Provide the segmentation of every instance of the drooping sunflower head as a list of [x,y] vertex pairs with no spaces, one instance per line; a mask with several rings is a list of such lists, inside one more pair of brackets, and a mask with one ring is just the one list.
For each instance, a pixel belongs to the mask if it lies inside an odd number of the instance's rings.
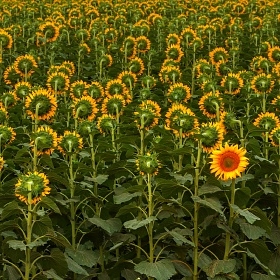
[[9,108],[14,106],[18,100],[17,96],[15,92],[16,91],[7,91],[9,92],[4,92],[0,98],[1,101],[6,108]]
[[180,81],[182,75],[179,67],[173,66],[165,66],[167,67],[162,67],[159,74],[160,79],[162,83],[175,83]]
[[158,155],[155,153],[147,153],[143,155],[138,155],[137,159],[136,160],[136,166],[141,175],[148,175],[146,174],[152,175],[156,175],[158,172],[159,168],[161,168],[161,165],[158,159]]
[[46,42],[52,42],[56,41],[59,36],[59,29],[57,25],[55,23],[51,22],[47,22],[42,24],[39,26],[39,33],[41,37],[45,38]]
[[105,53],[101,55],[100,58],[100,64],[102,61],[102,66],[104,67],[108,67],[112,66],[113,60],[112,56],[109,54],[105,54]]
[[81,98],[83,96],[87,95],[88,84],[85,82],[81,80],[74,82],[70,87],[70,95],[72,99]]
[[168,46],[173,45],[171,44],[176,45],[180,45],[180,37],[175,33],[169,33],[167,37],[166,38],[166,42]]
[[[75,72],[75,64],[74,66],[73,62],[69,61],[64,61],[61,65],[62,67],[66,67],[69,71],[69,76],[72,76]],[[66,73],[65,73],[66,75],[68,74]]]
[[202,145],[203,152],[210,153],[221,145],[224,138],[224,128],[220,123],[216,122],[217,123],[203,123],[198,130],[198,135],[200,136],[200,140]]
[[269,135],[269,139],[271,140],[271,144],[276,147],[278,147],[280,144],[280,125],[277,126],[271,131]]
[[13,142],[15,138],[16,134],[13,128],[4,125],[0,125],[0,144],[2,147]]
[[66,92],[69,88],[70,81],[68,76],[67,76],[61,72],[56,72],[50,75],[49,76],[47,80],[47,86],[50,91],[56,94],[62,94]]
[[130,71],[124,71],[120,73],[117,79],[119,79],[122,83],[126,85],[127,88],[133,88],[135,85],[137,81],[137,78],[136,74]]
[[79,134],[83,137],[87,137],[91,134],[95,133],[96,131],[96,123],[88,120],[84,120],[84,121],[79,122]]
[[73,107],[73,114],[74,118],[85,119],[92,121],[95,118],[98,111],[96,102],[95,101],[92,97],[88,96],[82,96],[81,98],[77,99],[74,100]]
[[81,42],[83,42],[89,40],[90,36],[90,34],[88,30],[81,28],[82,29],[78,29],[75,33],[75,37]]
[[130,36],[129,36],[125,38],[123,42],[121,50],[122,52],[126,52],[127,53],[127,57],[132,59],[133,58],[135,57],[136,53],[136,47],[135,49],[136,39],[134,37]]
[[212,92],[208,93],[200,98],[198,105],[199,105],[199,108],[205,116],[209,118],[213,118],[217,117],[217,112],[222,111],[224,106],[222,98],[221,99],[219,91],[214,91],[216,92]]
[[126,104],[125,98],[123,95],[115,94],[115,95],[107,97],[103,100],[102,106],[101,110],[102,114],[109,114],[114,115],[121,114]]
[[276,127],[280,125],[280,121],[278,117],[274,114],[276,113],[265,112],[267,113],[260,113],[253,123],[256,127],[263,128],[269,131],[269,132],[271,131]]
[[212,68],[211,64],[205,59],[201,59],[197,61],[195,65],[196,76],[199,76],[201,74],[206,74],[210,75],[212,72],[213,71]]
[[218,47],[214,49],[210,52],[209,53],[209,57],[212,64],[213,65],[214,65],[218,62],[221,61],[225,62],[227,61],[229,56],[227,51],[223,48],[222,47]]
[[158,122],[160,115],[161,108],[159,106],[156,102],[149,100],[144,100],[136,109],[134,113],[135,119],[135,124],[136,122],[138,128],[148,130],[158,124]]
[[89,44],[82,42],[84,43],[80,43],[79,46],[79,53],[82,54],[88,54],[92,51],[91,50],[88,45]]
[[103,88],[101,84],[98,82],[94,81],[89,84],[87,89],[88,95],[95,99],[96,101],[97,102],[98,102],[103,98],[105,93]]
[[183,29],[180,35],[180,39],[182,44],[187,47],[191,44],[193,40],[197,35],[195,31],[191,28],[186,28],[184,29]]
[[15,84],[15,89],[14,91],[16,95],[19,99],[22,99],[29,95],[31,92],[32,85],[28,82],[20,82]]
[[221,82],[221,86],[224,88],[224,92],[227,94],[230,94],[235,95],[239,93],[241,89],[244,85],[243,79],[241,78],[239,74],[229,73],[228,75],[223,78]]
[[49,155],[53,153],[57,146],[57,133],[51,128],[47,126],[42,126],[37,129],[38,130],[31,135],[32,142],[31,140],[31,145],[33,148],[33,152],[36,144],[36,148],[37,154],[38,156],[45,154]]
[[130,71],[137,75],[137,76],[141,76],[143,73],[145,68],[144,63],[142,59],[138,57],[135,57],[133,58],[129,61],[128,66],[129,71]]
[[123,96],[127,96],[128,94],[128,90],[126,86],[122,81],[122,80],[118,78],[119,79],[113,79],[107,82],[105,89],[105,94],[107,97],[112,96],[116,94],[123,95]]
[[4,70],[3,76],[5,84],[9,85],[13,85],[15,84],[20,80],[22,76],[17,73],[15,69],[14,64],[10,65]]
[[135,39],[135,43],[136,51],[143,53],[144,53],[150,50],[151,44],[150,40],[145,36],[140,36]]
[[154,77],[149,75],[146,75],[141,78],[141,83],[143,87],[150,89],[154,87],[155,87],[156,83],[156,79]]
[[167,130],[171,130],[178,138],[180,135],[184,138],[194,134],[194,132],[198,129],[199,125],[197,118],[196,118],[194,113],[188,108],[182,104],[173,104],[166,114],[165,127]]
[[28,115],[33,119],[37,118],[40,120],[48,120],[52,118],[55,114],[57,107],[57,102],[55,97],[48,90],[39,88],[33,91],[26,97],[25,104],[25,108]]
[[33,73],[35,68],[38,68],[38,65],[35,59],[32,55],[31,55],[28,54],[17,57],[17,58],[14,63],[14,68],[17,74],[18,74],[23,77],[24,76],[26,75],[29,76]]
[[254,91],[256,94],[260,94],[271,93],[274,87],[274,85],[275,83],[271,74],[267,74],[263,73],[254,77],[251,82],[251,87]]
[[279,46],[275,46],[268,49],[268,54],[267,54],[270,61],[273,62],[280,62],[280,48]]
[[3,29],[0,29],[0,42],[3,49],[8,48],[6,49],[11,49],[12,47],[13,41],[12,37],[8,32]]
[[274,105],[276,111],[279,111],[280,105],[280,95],[276,96],[271,102],[272,105]]
[[100,133],[109,133],[117,127],[117,124],[115,116],[108,114],[104,114],[98,118],[97,125],[98,130],[99,128]]
[[237,124],[237,120],[235,112],[231,111],[228,112],[224,111],[220,113],[220,122],[224,127],[225,130],[230,130],[235,128]]
[[212,160],[210,167],[211,173],[215,173],[215,176],[219,179],[225,181],[230,179],[234,179],[242,175],[241,173],[245,171],[249,163],[248,158],[244,155],[246,155],[246,150],[242,148],[238,148],[238,145],[230,145],[226,142],[225,147],[220,146],[218,149],[214,149],[210,157]]
[[168,100],[171,102],[176,102],[178,103],[183,102],[187,102],[191,97],[191,90],[188,86],[183,84],[184,83],[176,83],[172,85],[171,85],[167,93]]
[[3,124],[6,120],[7,122],[8,117],[8,113],[5,107],[1,102],[0,105],[0,124]]
[[77,132],[75,132],[65,131],[63,136],[60,136],[58,139],[58,150],[63,154],[74,153],[78,153],[83,147],[83,140]]
[[182,50],[181,49],[180,45],[176,45],[172,44],[169,46],[168,47],[165,52],[166,54],[167,59],[172,59],[176,62],[180,62],[184,54]]

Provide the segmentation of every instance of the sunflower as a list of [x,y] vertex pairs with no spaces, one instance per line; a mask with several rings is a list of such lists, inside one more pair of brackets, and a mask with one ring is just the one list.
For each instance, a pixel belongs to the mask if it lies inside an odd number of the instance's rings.
[[199,59],[195,64],[195,69],[196,75],[197,77],[202,74],[206,74],[210,75],[212,72],[212,65],[205,59]]
[[99,129],[100,133],[103,133],[110,132],[117,127],[117,124],[115,116],[108,114],[104,114],[100,116],[97,121],[97,128]]
[[136,51],[140,52],[141,53],[145,53],[150,50],[151,44],[150,40],[145,36],[140,36],[135,39],[135,45]]
[[226,62],[228,59],[229,55],[227,51],[223,48],[222,47],[218,47],[209,52],[209,56],[211,64],[214,65],[218,62],[221,61]]
[[136,39],[134,37],[130,36],[129,36],[124,39],[121,49],[122,52],[126,53],[127,57],[130,59],[134,58],[136,54],[136,47],[135,49]]
[[159,168],[161,168],[161,165],[157,158],[159,156],[155,153],[151,153],[147,152],[146,154],[142,155],[138,155],[138,156],[135,162],[136,162],[136,166],[141,175],[143,175],[143,176],[147,174],[152,175],[156,175],[158,172]]
[[280,47],[278,46],[273,47],[269,48],[268,53],[267,55],[270,61],[273,62],[280,62]]
[[56,72],[48,76],[47,82],[46,84],[50,92],[57,94],[64,94],[69,88],[70,81],[68,77],[69,76],[67,76],[61,72]]
[[180,135],[180,130],[181,130],[183,138],[188,137],[193,134],[194,134],[195,130],[198,129],[199,125],[198,121],[194,114],[190,109],[185,106],[181,104],[173,104],[169,109],[165,116],[166,118],[165,124],[166,122],[165,128],[168,130],[172,130],[172,131],[175,135],[179,137]]
[[51,128],[47,126],[42,126],[37,129],[37,130],[31,137],[32,141],[31,142],[31,146],[35,147],[34,146],[36,142],[36,148],[38,157],[39,156],[45,154],[49,155],[53,153],[57,146],[57,133]]
[[220,124],[222,123],[214,122],[216,123],[209,122],[211,123],[203,123],[197,131],[197,134],[200,135],[200,139],[202,144],[202,148],[204,152],[209,153],[216,149],[221,145],[224,138],[224,127]]
[[108,81],[105,88],[105,95],[108,97],[113,96],[116,94],[124,96],[126,98],[126,102],[128,103],[132,100],[131,99],[128,88],[126,86],[122,81],[121,79],[113,79],[109,81]]
[[137,75],[130,71],[124,71],[122,72],[118,75],[117,79],[121,80],[123,84],[125,84],[127,88],[131,88],[132,89],[135,85],[137,81]]
[[82,97],[74,100],[73,107],[73,116],[76,118],[82,119],[86,119],[91,121],[95,118],[98,111],[97,106],[95,101],[92,97],[88,96],[84,96]]
[[195,31],[193,29],[189,28],[184,28],[186,29],[183,29],[180,35],[180,39],[183,46],[187,47],[191,44],[193,40],[197,35]]
[[27,55],[17,57],[17,58],[14,63],[14,68],[16,73],[23,77],[25,76],[30,77],[33,72],[34,74],[34,69],[39,67],[37,63],[32,55],[26,54]]
[[180,78],[181,80],[181,75],[182,75],[179,67],[175,66],[165,66],[167,67],[162,67],[159,74],[159,79],[160,77],[161,82],[166,83],[174,83],[179,82]]
[[70,76],[74,75],[75,71],[75,64],[74,66],[73,62],[69,61],[64,61],[61,65],[61,67],[66,67],[69,71],[69,76]]
[[276,127],[280,125],[280,121],[278,117],[274,114],[276,113],[265,112],[267,113],[260,113],[253,123],[256,127],[263,128],[269,131],[269,132],[271,131]]
[[101,109],[102,114],[109,114],[113,115],[120,114],[125,106],[126,104],[126,102],[124,96],[119,94],[114,94],[116,95],[106,97],[103,101]]
[[257,56],[253,58],[250,63],[250,67],[251,69],[259,74],[263,73],[264,72],[268,72],[271,67],[271,61],[268,59],[262,56]]
[[57,147],[59,151],[63,154],[72,153],[76,153],[80,151],[83,147],[83,141],[79,134],[76,132],[65,131],[63,136],[60,136],[58,139],[58,145]]
[[144,70],[145,69],[144,64],[142,59],[138,57],[135,57],[133,58],[129,61],[128,66],[129,71],[133,72],[134,74],[139,75],[139,76],[143,74]]
[[33,119],[37,118],[36,117],[36,111],[37,111],[39,120],[48,120],[54,116],[57,108],[57,102],[55,98],[48,90],[44,89],[39,89],[32,91],[26,98],[25,103],[25,107],[27,114]]
[[15,138],[16,134],[13,128],[4,125],[0,125],[0,146],[2,147],[13,142]]
[[254,77],[251,82],[251,87],[254,91],[256,94],[260,94],[271,93],[274,87],[274,81],[271,74],[266,74],[262,73]]
[[8,117],[8,113],[6,109],[3,105],[4,104],[0,103],[0,123],[5,123],[7,121]]
[[220,146],[220,148],[213,150],[210,156],[212,160],[210,167],[210,172],[215,174],[218,179],[225,181],[230,179],[234,179],[241,176],[241,173],[244,172],[249,163],[247,156],[245,158],[246,150],[242,148],[238,148],[238,145],[230,145],[226,142],[225,147]]
[[12,48],[13,40],[11,35],[6,31],[4,29],[0,29],[0,42],[2,49],[2,50],[6,48],[6,49],[10,49]]
[[275,106],[276,111],[279,111],[280,105],[280,95],[276,96],[271,102],[271,104]]
[[80,29],[75,32],[75,36],[79,41],[83,43],[84,41],[89,40],[90,36],[90,34],[88,30],[84,29]]
[[199,37],[195,37],[192,41],[189,46],[194,49],[193,50],[195,53],[197,49],[202,49],[203,47],[203,40]]
[[[31,204],[35,204],[40,201],[42,197],[47,195],[50,194],[51,189],[49,186],[49,181],[44,173],[39,173],[35,171],[36,172],[28,172],[28,174],[20,176],[15,187],[15,196],[20,200],[28,205],[30,203]],[[32,199],[29,203],[28,199],[28,194],[31,193],[31,199]]]
[[213,92],[208,93],[200,98],[198,105],[199,105],[199,108],[205,116],[209,118],[213,118],[217,117],[217,107],[221,112],[223,109],[223,101],[218,90],[213,93]]
[[0,157],[0,172],[3,170],[5,162],[4,158],[1,156]]
[[166,42],[168,46],[173,45],[180,45],[181,41],[180,43],[180,38],[177,34],[173,33],[169,33],[167,37],[166,38]]
[[21,79],[21,75],[18,74],[15,69],[14,64],[10,65],[5,69],[5,70],[3,74],[3,76],[5,84],[10,85],[12,85],[16,83]]
[[101,101],[105,94],[104,90],[102,86],[99,82],[93,81],[88,85],[87,89],[88,95],[92,97],[97,102]]
[[141,85],[146,88],[150,89],[156,86],[156,80],[153,76],[147,75],[146,75],[142,77],[141,80]]
[[85,82],[81,80],[74,82],[70,87],[70,94],[71,98],[75,99],[76,98],[80,98],[88,94],[87,90],[89,85]]
[[237,124],[237,120],[235,112],[230,111],[230,112],[223,111],[220,115],[220,123],[224,128],[225,131],[228,130],[235,128],[236,124]]
[[89,54],[91,51],[91,50],[87,44],[83,42],[84,43],[80,43],[79,46],[79,51],[80,55],[82,53],[86,54],[85,53]]
[[15,91],[10,91],[8,92],[4,92],[0,98],[1,102],[4,104],[5,108],[9,108],[15,105],[18,99],[16,94]]
[[191,90],[188,86],[183,84],[184,83],[176,83],[172,85],[171,85],[167,93],[168,100],[171,102],[176,102],[178,103],[183,102],[187,102],[191,97]]
[[56,41],[59,36],[59,28],[52,22],[48,22],[41,24],[39,27],[39,35],[44,38],[45,38],[46,42],[52,42]]
[[221,86],[226,90],[224,92],[227,94],[238,95],[236,94],[240,93],[241,88],[244,86],[244,82],[243,80],[237,72],[237,74],[231,73],[230,73],[226,76],[224,76],[221,82]]
[[84,120],[80,122],[79,123],[78,133],[83,137],[87,137],[96,133],[97,131],[97,127],[95,122],[87,120]]
[[137,127],[141,129],[146,128],[144,129],[148,130],[157,125],[160,115],[161,108],[159,106],[156,102],[149,100],[144,100],[136,109],[134,113],[135,117],[135,121],[134,121],[137,125]]
[[269,139],[271,140],[271,144],[276,147],[280,145],[280,125],[277,126],[271,131],[269,135]]
[[181,45],[176,45],[172,44],[169,46],[168,47],[165,52],[166,53],[167,59],[172,59],[176,62],[180,62],[184,54],[180,46]]
[[20,82],[15,84],[15,89],[14,91],[17,97],[21,99],[25,98],[25,97],[31,93],[31,91],[32,85],[28,82]]

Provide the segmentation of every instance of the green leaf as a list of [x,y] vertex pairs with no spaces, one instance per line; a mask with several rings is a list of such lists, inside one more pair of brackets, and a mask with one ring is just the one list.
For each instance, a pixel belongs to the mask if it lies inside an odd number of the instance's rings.
[[222,191],[219,187],[212,185],[205,183],[207,184],[205,184],[198,189],[198,196],[202,196],[202,195],[215,193],[221,191]]
[[260,238],[260,237],[265,235],[266,233],[267,232],[263,229],[257,226],[246,223],[240,223],[240,227],[242,231],[247,237],[247,238],[255,240],[256,239]]
[[170,173],[171,176],[174,177],[177,182],[183,185],[187,182],[190,182],[192,185],[193,181],[193,176],[191,174],[187,174],[183,176],[179,174],[174,173]]
[[271,271],[278,276],[280,276],[280,254],[279,249],[273,253],[269,262],[269,265],[268,266]]
[[100,227],[104,230],[110,235],[111,235],[116,232],[118,232],[120,231],[122,227],[122,223],[120,219],[116,218],[111,218],[107,220],[104,220],[98,217],[92,217],[94,218],[90,218],[87,220],[98,227]]
[[202,198],[196,196],[192,196],[193,201],[208,207],[212,209],[217,212],[223,216],[224,216],[224,214],[222,210],[223,208],[220,202],[217,198],[213,197],[213,198],[200,199]]
[[244,174],[246,175],[242,175],[241,177],[236,178],[236,183],[249,180],[254,179],[254,175],[250,174]]
[[79,248],[75,251],[71,248],[66,248],[65,253],[69,256],[76,262],[80,265],[82,265],[86,266],[90,268],[97,264],[97,263],[99,256],[99,252],[93,251],[92,250],[80,249],[81,246],[79,246]]
[[47,271],[45,271],[42,273],[46,276],[47,276],[48,279],[61,280],[63,280],[63,278],[62,278],[56,274],[55,270],[51,269]]
[[256,273],[252,273],[251,276],[253,280],[279,280],[278,278],[273,276],[267,275]]
[[11,228],[15,228],[19,227],[19,224],[17,223],[17,219],[15,220],[9,220],[5,222],[0,224],[0,232],[2,232],[6,230]]
[[259,208],[258,207],[254,207],[250,209],[251,214],[252,213],[260,219],[253,224],[260,227],[264,229],[268,233],[270,233],[272,228],[272,223],[268,217],[267,217],[266,213]]
[[101,174],[97,176],[98,177],[92,178],[93,183],[94,182],[95,182],[100,185],[102,184],[108,179],[109,175],[105,175]]
[[219,274],[224,274],[229,273],[234,271],[236,265],[236,261],[235,259],[232,259],[228,260],[213,260],[209,265],[207,271],[206,269],[206,274],[211,277],[213,278],[215,276]]
[[198,260],[198,265],[203,271],[207,271],[207,270],[209,266],[212,262],[212,259],[204,253],[201,253]]
[[7,241],[7,242],[10,248],[14,249],[15,250],[20,249],[18,250],[24,251],[26,250],[26,246],[23,241],[15,240],[11,240]]
[[14,267],[7,265],[6,266],[6,270],[8,275],[8,279],[11,280],[17,280],[21,278],[20,274],[19,273]]
[[20,212],[20,209],[18,204],[15,200],[11,202],[6,204],[2,211],[1,218],[1,220],[3,220],[11,216],[12,215],[14,215]]
[[138,278],[139,278],[139,280],[141,275],[133,270],[129,269],[124,269],[123,271],[122,269],[121,275],[124,279],[125,277],[125,280],[134,280]]
[[68,267],[69,270],[73,272],[78,274],[87,276],[89,275],[85,269],[83,268],[76,262],[66,255],[65,256]]
[[172,236],[174,241],[175,241],[177,245],[181,246],[185,243],[190,245],[194,247],[194,243],[190,241],[181,234],[175,229],[171,231],[170,231],[166,228],[164,229]]
[[42,199],[40,203],[42,203],[44,207],[49,208],[47,209],[51,209],[56,213],[61,214],[61,213],[57,205],[56,204],[51,198],[45,196],[43,197],[42,198]]
[[124,202],[130,201],[132,198],[141,196],[143,194],[140,192],[130,193],[124,192],[124,193],[117,195],[114,196],[114,203],[116,204],[120,204]]
[[172,260],[164,259],[154,263],[150,263],[145,261],[143,261],[135,265],[134,270],[149,277],[153,277],[158,280],[169,280],[172,276],[176,274],[176,271],[173,264],[171,261]]
[[260,218],[253,214],[247,209],[241,210],[243,209],[241,209],[236,205],[231,205],[231,206],[235,212],[242,216],[251,224],[252,224],[256,221],[261,219]]
[[143,220],[139,220],[135,219],[124,222],[124,227],[126,228],[135,230],[146,225],[147,225],[152,222],[156,220],[157,220],[157,218],[153,216],[149,217],[148,218]]

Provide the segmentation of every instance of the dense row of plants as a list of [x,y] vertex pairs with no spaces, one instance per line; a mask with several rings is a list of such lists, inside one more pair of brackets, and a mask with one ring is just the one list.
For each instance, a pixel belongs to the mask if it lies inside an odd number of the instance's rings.
[[0,210],[1,279],[83,279],[116,280],[157,279],[274,280],[280,277],[280,83],[280,2],[258,0],[176,1],[168,0],[146,1],[108,1],[102,0],[82,1],[20,1],[2,0],[0,6]]

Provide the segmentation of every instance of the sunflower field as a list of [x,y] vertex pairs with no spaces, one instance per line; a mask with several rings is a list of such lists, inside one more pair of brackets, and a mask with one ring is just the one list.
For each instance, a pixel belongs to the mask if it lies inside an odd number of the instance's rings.
[[84,0],[1,0],[0,5],[0,247],[0,280],[90,280],[178,280],[280,280],[280,0]]

